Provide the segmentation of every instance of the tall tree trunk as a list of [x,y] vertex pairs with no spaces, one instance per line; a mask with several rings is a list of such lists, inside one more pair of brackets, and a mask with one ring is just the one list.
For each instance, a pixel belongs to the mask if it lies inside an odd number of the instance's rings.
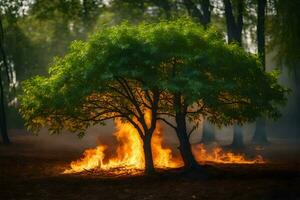
[[0,126],[2,139],[4,144],[9,144],[10,142],[7,131],[7,127],[6,118],[5,107],[4,98],[5,100],[4,93],[3,84],[1,74],[0,75],[0,99],[1,103],[0,108]]
[[[258,7],[257,10],[257,39],[258,55],[261,62],[265,70],[265,20],[266,0],[257,0]],[[266,123],[264,118],[263,118],[256,120],[256,126],[253,138],[252,137],[252,142],[256,144],[263,145],[267,144],[268,142],[266,130]]]
[[[9,144],[10,142],[8,135],[6,118],[5,105],[5,99],[3,81],[1,71],[1,65],[0,67],[0,102],[0,127],[2,139],[4,144]],[[9,81],[9,70],[3,43],[4,41],[4,34],[3,29],[1,15],[0,18],[0,46],[2,57],[3,64],[7,75],[8,83]]]
[[235,19],[233,12],[232,4],[230,0],[223,0],[223,1],[225,8],[225,14],[227,31],[228,43],[236,42],[237,43],[241,46],[242,44],[242,39],[243,21],[244,0],[238,0],[237,7],[237,19]]
[[[183,0],[183,2],[187,10],[189,15],[198,19],[201,24],[205,27],[207,27],[209,24],[211,20],[211,9],[210,0],[198,0],[196,5],[192,0]],[[199,7],[200,5],[200,9]]]
[[[295,80],[295,89],[296,103],[297,101],[296,106],[296,119],[299,123],[300,119],[300,64],[299,62],[295,65],[298,65],[294,68]],[[300,132],[299,127],[298,128],[298,132]]]
[[143,147],[145,159],[145,173],[150,175],[151,174],[155,173],[155,171],[153,159],[151,144],[152,134],[154,133],[146,133],[146,134],[143,140]]
[[200,1],[203,13],[203,17],[202,24],[206,27],[210,24],[211,20],[211,9],[210,0],[204,0]]
[[[236,12],[237,19],[235,19],[233,12],[232,4],[231,0],[223,0],[223,1],[225,8],[225,16],[226,20],[227,30],[228,43],[236,42],[239,46],[242,46],[242,32],[244,23],[243,22],[244,4],[244,0],[238,0],[237,3],[237,14]],[[233,140],[232,147],[235,148],[240,148],[244,146],[243,143],[243,137],[241,127],[235,123],[233,133]]]
[[235,125],[234,128],[233,141],[231,147],[232,145],[232,148],[236,149],[240,149],[244,147],[243,136],[242,127],[238,125]]
[[269,144],[268,143],[268,142],[266,130],[266,120],[263,118],[261,118],[256,120],[256,126],[255,131],[253,136],[252,141],[254,144],[263,145]]
[[205,144],[209,144],[215,141],[215,138],[214,131],[211,125],[208,121],[204,121],[203,129],[202,140],[201,138],[201,143]]
[[179,149],[183,160],[185,169],[189,170],[192,169],[198,169],[199,167],[199,166],[194,157],[192,153],[191,146],[187,133],[186,125],[185,116],[180,114],[176,114],[176,120],[177,128],[176,132],[180,143]]

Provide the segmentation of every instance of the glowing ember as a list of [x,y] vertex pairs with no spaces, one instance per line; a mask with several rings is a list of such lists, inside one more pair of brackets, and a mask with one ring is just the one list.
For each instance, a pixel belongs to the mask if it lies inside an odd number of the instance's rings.
[[233,163],[238,164],[250,164],[261,163],[265,163],[264,159],[259,155],[257,156],[253,159],[247,159],[244,155],[240,154],[236,154],[232,152],[225,152],[219,147],[217,147],[213,148],[211,152],[208,152],[203,144],[198,144],[194,149],[194,153],[196,160],[200,163],[210,162],[217,163],[229,164]]

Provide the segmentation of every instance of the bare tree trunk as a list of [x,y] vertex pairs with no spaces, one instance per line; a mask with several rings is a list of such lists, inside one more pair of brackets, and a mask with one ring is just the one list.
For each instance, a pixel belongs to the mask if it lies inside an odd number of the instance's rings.
[[151,144],[151,141],[153,133],[146,133],[145,138],[143,140],[143,145],[145,160],[145,173],[149,175],[155,173],[155,171],[153,159]]
[[232,145],[232,148],[236,149],[240,149],[244,147],[243,136],[242,127],[238,125],[235,125],[234,128],[233,141],[231,147]]
[[243,21],[244,0],[238,0],[237,9],[237,19],[235,19],[233,12],[232,4],[230,0],[223,0],[223,1],[225,8],[225,14],[227,30],[228,43],[237,42],[241,47],[242,43],[242,37]]
[[176,129],[176,133],[180,143],[179,149],[183,160],[185,169],[188,170],[197,169],[201,169],[201,168],[196,161],[193,154],[192,153],[191,145],[189,139],[187,131],[186,122],[186,110],[185,106],[182,105],[181,95],[175,95],[174,98],[174,105],[176,112],[175,120],[177,125]]
[[[198,19],[201,24],[205,27],[207,27],[211,20],[211,9],[210,0],[198,0],[198,3],[196,4],[191,0],[183,0],[183,2],[187,10],[189,15]],[[200,9],[199,7],[200,5]]]
[[255,131],[253,136],[252,141],[254,144],[265,145],[269,143],[267,138],[266,127],[266,122],[264,118],[261,118],[256,120],[256,126]]
[[[262,64],[265,70],[265,20],[266,0],[257,0],[258,7],[257,10],[257,37],[258,55]],[[266,124],[265,119],[261,118],[256,121],[256,126],[253,138],[252,137],[252,142],[256,144],[263,145],[267,144],[268,142],[266,130]]]
[[[5,105],[5,99],[3,83],[2,75],[0,69],[0,102],[0,126],[2,139],[4,144],[9,144],[10,142],[8,135],[6,118]],[[4,41],[4,34],[3,29],[1,15],[0,17],[0,33],[1,31],[0,40],[0,46],[2,57],[2,59],[7,76],[8,81],[10,80],[9,77],[9,72],[8,65],[5,52],[4,49],[3,43]],[[0,68],[1,70],[1,65]]]
[[[299,122],[300,120],[300,64],[299,62],[295,64],[298,65],[292,70],[294,70],[295,80],[295,90],[296,106],[296,110],[295,114],[296,112],[295,118],[296,116],[296,121]],[[300,132],[300,131],[299,127],[300,128],[298,125],[298,132]]]
[[199,169],[200,167],[196,161],[192,153],[191,146],[187,133],[186,126],[185,116],[178,114],[176,115],[177,131],[176,129],[177,136],[179,140],[180,144],[179,148],[181,156],[183,160],[185,169],[189,170],[192,169]]
[[[237,12],[236,14],[237,18],[235,19],[233,12],[232,4],[231,0],[223,0],[223,1],[225,8],[225,16],[226,20],[227,30],[228,43],[236,42],[239,46],[242,46],[242,38],[243,22],[244,4],[244,0],[238,0],[237,3]],[[243,144],[243,140],[242,129],[239,125],[234,125],[233,138],[232,148],[240,148],[244,146]]]
[[0,99],[1,103],[0,108],[0,126],[2,139],[4,144],[10,144],[10,142],[7,131],[6,115],[5,111],[4,94],[3,84],[1,74],[0,75]]

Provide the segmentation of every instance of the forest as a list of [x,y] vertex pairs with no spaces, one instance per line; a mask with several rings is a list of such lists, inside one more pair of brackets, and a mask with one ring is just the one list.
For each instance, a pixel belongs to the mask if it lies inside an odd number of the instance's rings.
[[300,1],[295,0],[90,0],[0,0],[0,199],[189,199],[300,199],[300,194],[300,38]]

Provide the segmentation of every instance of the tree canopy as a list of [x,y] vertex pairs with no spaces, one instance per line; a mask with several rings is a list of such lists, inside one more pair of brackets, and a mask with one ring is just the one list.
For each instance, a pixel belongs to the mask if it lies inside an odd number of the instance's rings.
[[[89,38],[86,42],[80,41],[74,41],[70,47],[68,54],[55,60],[50,68],[48,77],[37,76],[24,82],[23,89],[24,93],[20,98],[20,110],[28,128],[36,132],[45,125],[51,132],[57,133],[64,129],[82,134],[90,126],[98,123],[103,125],[106,120],[119,118],[131,123],[137,130],[144,142],[145,168],[148,173],[154,171],[151,149],[151,138],[156,126],[157,120],[163,120],[175,129],[182,145],[189,148],[185,122],[187,116],[192,123],[200,120],[202,116],[219,125],[228,125],[236,122],[241,123],[252,121],[257,117],[265,114],[273,119],[279,116],[277,105],[284,102],[286,90],[277,84],[276,76],[265,72],[257,57],[245,52],[242,48],[234,44],[228,45],[217,31],[213,29],[206,30],[198,24],[188,19],[180,19],[173,21],[162,21],[158,23],[144,23],[136,26],[126,23],[113,27],[104,29]],[[176,125],[172,125],[164,116],[171,116],[176,118]],[[146,121],[149,111],[151,122]],[[182,153],[183,159],[186,154]]]
[[[49,125],[55,130],[66,128],[72,131],[83,130],[95,121],[99,122],[108,118],[121,117],[114,112],[103,112],[107,107],[107,99],[114,107],[127,109],[131,107],[126,99],[120,97],[121,93],[114,96],[122,78],[137,92],[135,96],[141,101],[136,104],[144,110],[148,108],[145,99],[138,96],[148,94],[138,92],[139,88],[144,91],[149,90],[155,90],[160,93],[165,92],[173,94],[180,93],[184,99],[186,106],[195,111],[195,103],[202,108],[200,113],[206,115],[210,121],[220,124],[230,124],[236,121],[240,122],[253,121],[256,117],[266,114],[273,118],[278,117],[279,113],[276,104],[284,102],[285,89],[277,84],[275,74],[264,72],[263,68],[256,57],[246,52],[236,45],[227,45],[220,35],[213,29],[206,31],[199,25],[189,20],[182,19],[170,22],[165,21],[155,24],[143,24],[134,26],[127,23],[111,28],[107,28],[92,36],[87,42],[79,41],[73,42],[67,55],[63,58],[58,58],[52,65],[49,71],[49,77],[38,76],[24,82],[24,94],[21,98],[21,111],[30,128],[39,128],[43,125]],[[102,109],[95,109],[89,101],[91,97],[95,98],[106,106]],[[161,101],[159,109],[164,110],[168,109],[167,102]],[[136,111],[125,112],[129,117],[133,117]]]

